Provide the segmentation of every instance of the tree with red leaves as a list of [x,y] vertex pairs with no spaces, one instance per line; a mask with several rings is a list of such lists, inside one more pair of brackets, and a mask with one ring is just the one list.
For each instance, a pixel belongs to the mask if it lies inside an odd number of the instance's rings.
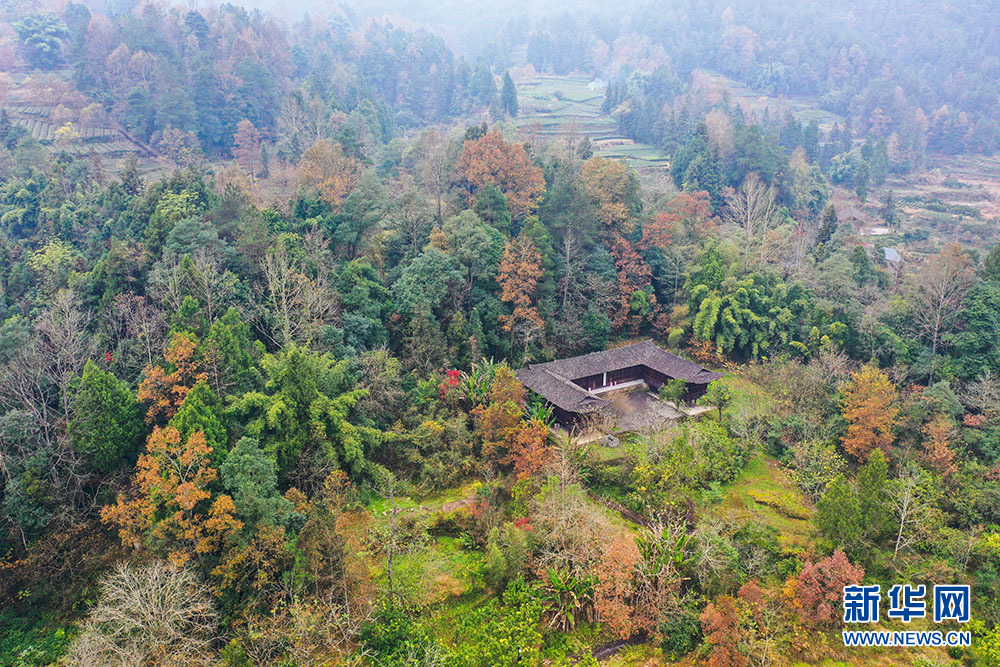
[[715,227],[712,216],[711,203],[707,192],[681,192],[669,202],[665,211],[643,225],[642,244],[643,248],[664,248],[673,242],[674,237],[681,236],[692,241],[700,240]]
[[707,605],[701,616],[703,630],[706,640],[713,647],[708,662],[709,667],[745,667],[748,663],[746,656],[739,649],[739,645],[741,634],[740,630],[738,601],[730,596],[725,595],[717,597],[714,602]]
[[839,607],[842,602],[843,586],[860,584],[865,574],[863,567],[852,565],[843,551],[838,549],[833,555],[815,563],[807,562],[803,567],[797,578],[790,582],[794,597],[799,606],[802,619],[807,622],[829,622],[839,618]]

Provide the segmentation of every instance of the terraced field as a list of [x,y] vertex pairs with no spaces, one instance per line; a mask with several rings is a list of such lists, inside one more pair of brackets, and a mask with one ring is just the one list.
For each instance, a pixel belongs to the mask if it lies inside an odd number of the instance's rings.
[[708,80],[711,86],[720,91],[727,90],[731,100],[739,104],[749,114],[759,119],[766,112],[772,117],[783,117],[786,112],[792,112],[797,120],[805,125],[815,120],[821,129],[828,130],[836,123],[843,124],[844,119],[836,114],[819,108],[817,98],[781,96],[775,97],[755,91],[743,84],[717,73],[699,69],[698,74]]
[[626,159],[632,167],[642,172],[662,170],[669,166],[668,158],[653,146],[637,143],[621,135],[614,120],[604,115],[601,108],[604,97],[604,86],[585,77],[577,76],[536,75],[531,80],[518,82],[520,112],[518,126],[546,139],[564,137],[573,132],[589,137],[597,154],[610,159]]
[[[653,146],[635,142],[621,135],[614,120],[603,113],[601,108],[604,97],[604,84],[582,76],[536,75],[530,79],[518,82],[520,113],[518,124],[521,128],[543,138],[564,137],[573,132],[589,137],[597,154],[610,158],[627,160],[632,167],[644,173],[659,172],[669,166],[669,158]],[[773,116],[781,116],[789,110],[802,122],[807,123],[816,120],[822,129],[844,120],[836,115],[818,108],[816,100],[796,97],[769,97],[713,72],[700,71],[704,84],[721,94],[724,90],[752,116],[760,117],[766,112]]]
[[879,240],[885,245],[899,244],[914,257],[936,252],[946,243],[955,242],[967,246],[985,249],[1000,240],[1000,228],[996,225],[1000,217],[1000,158],[974,155],[930,156],[926,170],[910,174],[891,176],[884,187],[870,197],[866,209],[873,226],[882,224],[877,214],[884,190],[892,189],[902,216],[901,225]]
[[[135,142],[122,131],[109,127],[82,126],[79,121],[79,114],[72,111],[72,118],[68,121],[61,119],[57,121],[52,118],[55,107],[34,105],[15,104],[6,108],[8,115],[13,123],[25,128],[48,151],[54,153],[65,151],[71,154],[82,155],[96,154],[105,157],[122,157],[130,153],[141,155],[149,154],[149,150]],[[57,144],[57,131],[68,122],[73,122],[72,129],[75,135],[67,141]]]

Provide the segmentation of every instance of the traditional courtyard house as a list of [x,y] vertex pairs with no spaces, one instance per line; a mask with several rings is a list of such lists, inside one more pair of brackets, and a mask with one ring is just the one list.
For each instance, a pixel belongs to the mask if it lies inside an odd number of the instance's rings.
[[692,401],[705,394],[708,384],[723,376],[661,349],[650,340],[618,348],[550,362],[530,365],[517,371],[519,381],[551,404],[556,421],[563,426],[571,426],[585,416],[601,412],[613,404],[607,394],[618,391],[647,388],[656,391],[669,380],[683,379],[687,385],[683,400]]

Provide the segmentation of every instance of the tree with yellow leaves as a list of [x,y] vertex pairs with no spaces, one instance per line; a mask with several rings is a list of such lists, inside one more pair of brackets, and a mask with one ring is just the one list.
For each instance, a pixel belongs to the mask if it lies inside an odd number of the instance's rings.
[[859,371],[852,373],[851,379],[841,387],[842,414],[848,423],[848,429],[842,440],[843,448],[858,460],[864,462],[875,448],[886,450],[894,440],[893,430],[897,422],[898,410],[896,403],[898,396],[897,388],[884,372],[871,365],[865,365]]
[[353,190],[359,179],[361,170],[357,160],[345,155],[340,144],[322,138],[303,154],[299,167],[299,180],[302,185],[315,188],[318,192],[320,199],[336,212],[347,195]]
[[580,177],[582,188],[593,206],[597,217],[601,221],[605,234],[626,233],[631,231],[629,224],[632,216],[632,205],[636,198],[638,183],[624,162],[596,156],[584,163]]

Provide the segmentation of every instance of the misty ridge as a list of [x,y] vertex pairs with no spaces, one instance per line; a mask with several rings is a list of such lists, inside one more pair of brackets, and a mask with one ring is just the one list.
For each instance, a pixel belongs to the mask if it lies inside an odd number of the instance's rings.
[[[278,4],[191,4],[203,13],[190,13],[188,6],[131,2],[47,3],[6,2],[0,62],[11,68],[17,48],[14,20],[36,10],[60,18],[55,30],[67,30],[39,52],[41,69],[70,68],[78,91],[101,97],[144,142],[167,125],[186,131],[199,127],[204,150],[225,150],[236,124],[222,119],[223,135],[209,138],[189,93],[208,64],[242,57],[231,48],[244,46],[217,23],[249,28],[256,64],[243,61],[263,78],[251,119],[273,128],[282,98],[304,82],[323,97],[332,91],[346,100],[359,84],[375,105],[388,105],[381,120],[405,127],[470,113],[469,92],[477,77],[530,66],[536,73],[579,74],[623,85],[640,109],[622,109],[616,97],[613,111],[642,118],[619,120],[628,134],[657,145],[666,140],[651,128],[654,115],[695,86],[691,73],[701,70],[719,73],[768,95],[808,96],[822,109],[847,117],[852,130],[863,137],[874,124],[888,136],[915,124],[928,124],[932,150],[993,152],[998,142],[998,97],[997,10],[988,2],[968,2],[959,9],[945,2],[738,3],[734,2],[620,3],[611,8],[595,3],[505,3],[482,6],[472,2],[418,3],[298,3],[292,12]],[[163,110],[127,110],[121,83],[109,79],[108,58],[119,45],[148,57],[152,76],[180,98],[161,103],[156,95],[148,103]],[[217,85],[197,106],[211,108]],[[488,92],[471,92],[485,103]],[[159,112],[161,119],[142,117]],[[388,46],[393,53],[375,53]]]

